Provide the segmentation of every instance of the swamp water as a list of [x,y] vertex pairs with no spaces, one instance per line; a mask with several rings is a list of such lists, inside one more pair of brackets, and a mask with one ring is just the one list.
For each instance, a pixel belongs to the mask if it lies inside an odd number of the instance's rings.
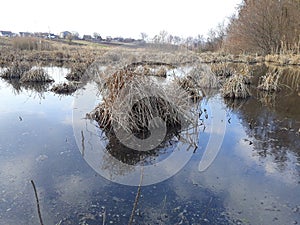
[[[199,126],[198,148],[188,150],[191,157],[187,164],[172,177],[159,183],[141,187],[140,196],[134,216],[133,224],[300,224],[300,81],[300,68],[286,68],[282,82],[282,91],[272,94],[267,94],[252,88],[252,97],[243,101],[224,100],[217,91],[203,91],[208,95],[201,101],[201,109],[206,111],[200,118],[204,125]],[[110,158],[90,160],[89,153],[94,148],[116,155],[116,145],[108,143],[99,129],[89,134],[102,140],[102,146],[93,146],[87,133],[88,129],[76,130],[73,119],[73,113],[79,112],[83,116],[93,108],[79,111],[73,103],[96,85],[90,83],[70,96],[57,95],[49,91],[49,86],[24,86],[15,81],[7,81],[0,79],[0,224],[39,224],[33,188],[30,181],[34,179],[38,192],[44,224],[128,224],[137,193],[137,187],[124,185],[112,182],[102,177],[98,172],[115,170]],[[223,141],[216,158],[206,170],[199,172],[199,163],[203,157],[212,136],[220,130],[213,129],[213,124],[217,119],[219,124],[226,125]],[[168,157],[172,151],[172,145],[166,145],[161,150],[150,156],[150,163],[156,163]],[[58,82],[63,82],[68,70],[60,68],[48,68],[48,73]],[[113,174],[120,178],[133,172],[125,166]],[[255,76],[263,75],[268,68],[264,66],[254,66]],[[138,160],[128,158],[127,164],[139,164]],[[94,166],[106,160],[107,167]],[[85,119],[79,123],[90,124]],[[77,138],[84,134],[82,139],[75,139],[74,132]],[[170,166],[176,169],[177,163]],[[136,179],[141,179],[137,174]]]

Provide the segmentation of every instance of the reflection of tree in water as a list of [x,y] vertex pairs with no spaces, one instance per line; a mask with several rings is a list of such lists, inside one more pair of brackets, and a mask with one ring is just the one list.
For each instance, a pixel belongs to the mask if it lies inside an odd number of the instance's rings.
[[48,90],[51,85],[50,83],[38,82],[27,82],[23,83],[18,79],[5,79],[6,82],[10,85],[11,85],[13,93],[16,95],[18,95],[20,94],[24,91],[31,92],[30,95],[30,97],[37,97],[40,99],[44,98],[44,93],[48,91]]
[[17,95],[21,93],[22,92],[21,83],[20,84],[19,79],[2,79],[4,80],[10,85],[11,85],[13,93],[13,94]]
[[[105,131],[105,135],[107,138],[108,142],[106,146],[106,150],[109,155],[103,157],[103,165],[102,169],[108,170],[111,174],[111,176],[116,175],[122,175],[126,174],[135,168],[132,166],[142,165],[146,166],[147,165],[156,163],[168,157],[173,151],[176,147],[180,138],[185,135],[186,131],[180,132],[180,126],[178,127],[173,127],[168,129],[165,137],[157,147],[151,150],[147,151],[140,151],[134,150],[128,147],[121,143],[114,133],[113,130]],[[142,139],[142,132],[137,136]],[[195,143],[188,143],[192,145]],[[147,134],[144,135],[147,136]]]
[[[179,131],[179,128],[174,128],[173,130],[169,129],[166,136],[157,148],[147,151],[140,151],[134,150],[123,145],[120,141],[115,135],[113,131],[107,132],[106,133],[109,141],[106,147],[106,149],[110,154],[121,162],[130,165],[145,165],[150,164],[163,154],[168,154],[176,144],[176,142],[179,138],[175,139],[175,137]],[[139,138],[144,139],[140,136],[144,135],[141,133]]]
[[[298,130],[300,127],[300,112],[295,112],[300,109],[295,110],[300,103],[299,99],[294,99],[293,97],[285,99],[277,94],[277,98],[273,99],[273,103],[270,105],[264,105],[264,102],[261,102],[254,98],[251,98],[246,101],[225,102],[234,112],[238,114],[242,121],[248,135],[254,138],[254,148],[261,157],[265,158],[272,155],[274,160],[277,164],[279,169],[285,169],[288,158],[288,153],[291,151],[300,157],[300,149],[296,147],[300,145],[300,140]],[[284,100],[285,107],[280,107],[280,106]],[[295,109],[293,111],[289,110],[291,108]]]

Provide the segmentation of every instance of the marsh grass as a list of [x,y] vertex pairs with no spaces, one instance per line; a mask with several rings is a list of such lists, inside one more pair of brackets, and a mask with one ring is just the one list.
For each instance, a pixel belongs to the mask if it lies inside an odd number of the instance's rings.
[[224,62],[222,63],[213,63],[211,66],[211,71],[218,77],[227,78],[231,76],[235,73],[235,70],[231,67],[229,63]]
[[189,72],[183,76],[175,76],[175,82],[177,82],[179,86],[188,92],[191,96],[194,101],[196,100],[196,101],[203,98],[203,94],[202,89],[205,88],[210,88],[214,89],[220,87],[220,82],[218,78],[211,70],[210,66],[203,64],[199,63],[195,65],[194,65],[190,72]]
[[52,50],[54,49],[49,41],[44,40],[40,38],[28,37],[16,37],[12,39],[12,44],[13,48],[20,50],[40,50],[38,51],[47,50]]
[[30,70],[31,66],[28,62],[16,61],[15,61],[11,63],[4,72],[0,74],[0,77],[7,79],[21,78],[23,75],[25,73]]
[[51,91],[57,94],[71,94],[75,92],[78,88],[78,85],[73,82],[67,82],[69,83],[64,83],[58,84],[53,86],[50,91]]
[[[151,76],[142,76],[135,73],[132,70],[125,69],[118,71],[106,80],[106,85],[102,86],[100,91],[101,91],[103,98],[103,102],[98,105],[91,113],[87,114],[87,117],[95,120],[99,123],[100,127],[109,129],[114,122],[129,132],[144,132],[150,121],[154,121],[154,118],[159,117],[170,127],[180,126],[180,122],[183,117],[185,121],[191,121],[189,109],[189,97],[186,92],[174,84],[163,85]],[[157,123],[155,126],[159,126]]]
[[223,85],[221,92],[224,98],[239,99],[244,99],[250,96],[252,96],[251,95],[247,82],[248,78],[242,74],[236,73],[235,74],[228,78]]
[[266,75],[262,76],[259,82],[258,89],[263,91],[270,92],[274,92],[279,91],[279,81],[280,75],[282,70],[278,70],[277,68],[270,72],[267,72]]
[[50,82],[54,82],[54,80],[45,72],[43,68],[39,67],[35,67],[28,71],[23,74],[20,79],[20,82],[24,83],[29,82],[39,82],[43,83]]
[[66,79],[70,81],[80,81],[82,78],[84,74],[88,68],[88,63],[73,63],[71,66],[71,70],[69,74],[66,75]]

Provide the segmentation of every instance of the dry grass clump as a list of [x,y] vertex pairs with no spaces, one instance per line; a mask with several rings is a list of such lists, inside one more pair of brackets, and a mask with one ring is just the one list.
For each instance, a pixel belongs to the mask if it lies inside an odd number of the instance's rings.
[[215,63],[211,65],[211,71],[218,77],[228,78],[228,77],[232,76],[235,72],[235,71],[231,66],[230,68],[229,63],[224,63],[225,62],[221,63]]
[[277,68],[274,71],[270,72],[269,72],[265,75],[261,77],[261,79],[259,83],[258,89],[261,90],[268,92],[274,92],[279,90],[279,82],[280,74],[281,74]]
[[69,83],[64,83],[55,85],[52,87],[50,91],[51,91],[57,94],[71,94],[75,92],[77,90],[78,86],[77,84],[76,86],[76,84],[72,82],[67,82]]
[[90,64],[88,63],[73,63],[71,66],[71,71],[70,73],[66,75],[66,79],[72,81],[80,81],[82,78],[84,74],[88,68]]
[[208,65],[202,64],[197,64],[188,74],[182,77],[175,77],[175,80],[179,85],[181,87],[189,93],[194,100],[196,99],[197,100],[202,98],[203,94],[201,90],[203,88],[216,88],[220,87],[220,82],[218,77],[213,73]]
[[247,77],[241,74],[235,73],[235,74],[227,79],[226,80],[221,90],[222,94],[224,98],[239,99],[243,99],[248,97],[251,96],[250,90],[249,90],[246,78]]
[[[185,121],[190,120],[189,115],[190,115],[188,106],[189,104],[187,93],[175,85],[163,85],[151,76],[141,76],[130,70],[123,69],[123,70],[118,71],[106,80],[106,83],[101,90],[103,97],[103,102],[96,107],[87,117],[95,120],[99,123],[100,127],[108,129],[111,128],[112,124],[117,124],[125,131],[133,133],[137,133],[147,131],[150,121],[155,121],[155,118],[159,117],[166,123],[168,127],[177,127],[183,117]],[[157,127],[160,124],[153,124]]]
[[54,80],[45,72],[43,68],[42,68],[36,67],[38,68],[34,68],[24,73],[20,80],[20,82],[54,82]]
[[155,66],[155,67],[148,65],[138,65],[134,70],[134,71],[136,74],[152,76],[162,77],[166,78],[167,76],[167,72],[168,68],[165,66]]
[[27,62],[17,61],[13,61],[8,67],[0,76],[1,77],[6,79],[10,79],[19,78],[26,72],[30,70],[31,67],[29,63]]

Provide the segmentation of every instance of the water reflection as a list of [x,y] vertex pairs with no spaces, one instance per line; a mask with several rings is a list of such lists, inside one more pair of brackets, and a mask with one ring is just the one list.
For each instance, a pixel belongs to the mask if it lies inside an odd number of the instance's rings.
[[[300,120],[298,75],[287,72],[282,81],[289,87],[271,95],[264,101],[264,93],[252,89],[252,97],[244,101],[217,101],[207,98],[202,103],[202,108],[207,109],[207,119],[202,117],[206,128],[200,135],[198,144],[199,148],[196,152],[190,151],[178,156],[178,160],[191,152],[192,157],[188,164],[173,177],[159,184],[142,187],[141,195],[135,215],[136,224],[281,224],[296,224],[300,222],[300,207],[299,203],[300,189],[300,147],[299,136]],[[21,87],[17,82],[0,80],[0,218],[1,224],[37,224],[38,220],[33,192],[30,182],[32,178],[37,186],[43,217],[45,224],[103,224],[104,216],[106,224],[127,224],[135,199],[137,188],[113,183],[98,175],[84,160],[89,152],[82,152],[82,141],[77,145],[73,136],[71,116],[73,96],[66,96],[59,98],[50,92],[43,92],[43,88]],[[209,139],[212,113],[209,105],[213,102],[221,108],[228,110],[226,135],[220,151],[215,161],[206,171],[199,173],[198,166]],[[127,157],[116,152],[116,146],[121,148],[118,143],[108,139],[102,139],[103,148],[114,157],[102,160],[107,164],[96,164],[114,169],[115,165],[113,159],[132,165],[137,165],[144,160],[144,164],[162,160],[169,155],[176,141],[170,137],[159,151],[144,157],[140,155],[131,155]],[[101,138],[101,134],[88,132],[86,121],[82,119],[84,130],[84,145],[86,149],[90,146],[90,135],[96,135],[97,140]],[[256,65],[256,72],[260,75],[268,70],[267,66],[260,67]],[[44,99],[42,101],[27,93],[43,93]],[[131,172],[129,166],[120,170]],[[82,111],[82,116],[93,108]],[[177,160],[170,167],[176,168]],[[78,130],[80,137],[82,130]],[[209,96],[209,92],[203,91]]]

